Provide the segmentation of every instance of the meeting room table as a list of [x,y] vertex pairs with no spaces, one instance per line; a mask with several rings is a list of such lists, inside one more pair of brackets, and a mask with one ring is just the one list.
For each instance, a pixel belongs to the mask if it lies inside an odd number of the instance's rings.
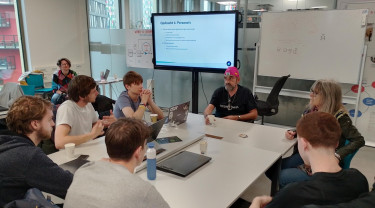
[[[157,161],[159,162],[183,150],[193,152],[200,154],[198,141],[202,140],[206,140],[208,144],[205,155],[212,158],[211,161],[206,164],[186,177],[182,177],[157,170],[157,180],[151,181],[147,180],[146,160],[135,170],[137,175],[154,185],[171,207],[228,207],[237,200],[244,191],[266,171],[270,168],[275,168],[275,174],[271,177],[272,181],[271,194],[274,194],[277,190],[281,158],[286,152],[292,148],[296,141],[294,140],[288,140],[284,138],[285,129],[276,127],[265,126],[256,124],[217,118],[214,125],[205,125],[203,115],[189,113],[187,122],[174,127],[169,124],[164,125],[158,137],[177,136],[183,141],[165,144],[156,144],[156,148],[164,148],[165,151],[157,155]],[[106,150],[104,136],[75,147],[75,156],[84,155],[89,155],[88,160],[95,161],[108,157]],[[65,150],[60,151],[49,155],[52,160],[59,165],[72,160],[65,155]]]

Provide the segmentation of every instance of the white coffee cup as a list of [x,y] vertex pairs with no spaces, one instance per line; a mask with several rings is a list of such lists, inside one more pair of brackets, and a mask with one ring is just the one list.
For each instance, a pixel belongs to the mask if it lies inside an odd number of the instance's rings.
[[209,115],[207,116],[209,121],[209,122],[211,125],[215,125],[215,122],[216,120],[214,115]]
[[74,156],[75,144],[73,143],[68,143],[64,145],[65,149],[66,155],[68,158],[74,158]]
[[201,154],[205,154],[207,150],[207,145],[208,145],[206,140],[201,140],[200,143],[200,150]]
[[158,114],[150,114],[150,119],[152,123],[156,123],[157,121]]

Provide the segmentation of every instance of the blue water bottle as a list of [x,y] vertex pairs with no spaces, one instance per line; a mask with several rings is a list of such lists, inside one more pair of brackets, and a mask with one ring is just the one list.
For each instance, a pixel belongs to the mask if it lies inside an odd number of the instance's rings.
[[149,180],[155,180],[156,178],[156,151],[154,147],[154,143],[152,142],[151,142],[147,144],[148,148],[147,153],[147,176]]

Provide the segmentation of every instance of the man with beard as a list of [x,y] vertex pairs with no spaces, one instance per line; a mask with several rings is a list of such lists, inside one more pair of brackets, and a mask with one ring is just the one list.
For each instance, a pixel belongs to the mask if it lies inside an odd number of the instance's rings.
[[111,112],[111,116],[104,116],[102,121],[98,119],[98,115],[95,111],[91,103],[95,102],[96,97],[99,94],[96,88],[96,83],[93,78],[83,75],[78,75],[72,79],[68,87],[68,93],[70,100],[65,101],[57,110],[56,120],[55,143],[56,148],[60,149],[64,148],[64,145],[68,143],[74,143],[77,145],[81,144],[96,138],[104,133],[103,129],[107,127],[116,120]]
[[62,169],[45,155],[41,149],[37,146],[42,140],[46,140],[50,138],[54,124],[53,119],[52,106],[50,102],[40,98],[27,96],[23,96],[16,100],[9,110],[6,119],[8,128],[12,133],[12,135],[0,135],[0,208],[12,201],[19,199],[23,199],[28,189],[33,188],[37,188],[42,191],[64,198],[74,176],[69,172]]
[[204,112],[205,119],[207,124],[209,124],[209,120],[207,116],[213,113],[211,112],[216,108],[215,116],[223,118],[232,120],[247,121],[251,121],[257,118],[258,114],[256,107],[256,103],[252,94],[251,90],[243,86],[239,85],[240,79],[239,73],[237,67],[228,67],[224,74],[224,82],[225,86],[220,88],[216,89],[211,99],[210,104],[206,108]]

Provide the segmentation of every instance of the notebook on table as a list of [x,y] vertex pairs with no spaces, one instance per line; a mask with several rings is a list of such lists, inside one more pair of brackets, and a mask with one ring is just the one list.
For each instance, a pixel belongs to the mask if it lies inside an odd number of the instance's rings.
[[188,102],[177,105],[170,108],[169,107],[168,120],[169,123],[172,122],[177,125],[181,124],[186,122],[188,116],[189,110],[190,101],[188,101]]
[[166,172],[174,174],[182,177],[186,177],[187,176],[210,161],[213,158],[191,152],[185,151],[183,151],[157,164],[157,169]]

